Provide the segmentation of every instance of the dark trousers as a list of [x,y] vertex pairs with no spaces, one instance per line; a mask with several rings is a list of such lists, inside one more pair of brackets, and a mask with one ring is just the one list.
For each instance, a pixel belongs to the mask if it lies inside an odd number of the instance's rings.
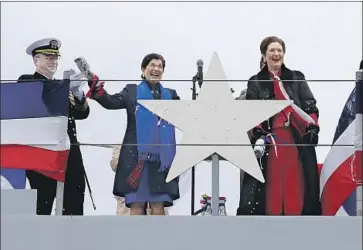
[[[64,193],[63,202],[63,215],[83,215],[84,194],[85,190],[85,183],[84,170],[83,165],[79,166],[68,164],[65,177]],[[57,181],[34,171],[26,170],[26,175],[29,181],[31,189],[37,189],[37,215],[50,215],[52,211],[53,204],[56,194]]]

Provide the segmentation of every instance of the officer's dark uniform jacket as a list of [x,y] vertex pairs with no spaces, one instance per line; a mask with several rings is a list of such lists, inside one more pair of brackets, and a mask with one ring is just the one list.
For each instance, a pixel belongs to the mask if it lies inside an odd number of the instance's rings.
[[[90,110],[85,98],[81,102],[74,98],[74,102],[70,101],[69,107],[68,124],[68,134],[71,144],[65,176],[63,211],[63,215],[83,215],[83,207],[85,187],[84,168],[82,156],[79,146],[74,144],[78,144],[75,120],[80,120],[85,119],[89,116]],[[37,189],[37,215],[50,215],[53,203],[56,193],[56,181],[35,171],[27,170],[26,174],[32,189]],[[35,80],[49,81],[46,77],[36,72],[32,75],[23,75],[19,77],[18,82],[30,81]],[[73,96],[70,92],[70,97]]]

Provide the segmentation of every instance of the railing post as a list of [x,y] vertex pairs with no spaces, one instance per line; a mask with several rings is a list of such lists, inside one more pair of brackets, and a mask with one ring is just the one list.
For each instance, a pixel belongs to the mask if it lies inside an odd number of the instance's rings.
[[358,185],[356,189],[356,216],[362,216],[362,198],[363,194],[362,189],[362,159],[357,155],[362,154],[362,116],[362,108],[363,102],[362,104],[363,84],[363,71],[361,70],[356,72],[356,115],[355,139],[355,149],[356,155],[355,160],[354,178]]

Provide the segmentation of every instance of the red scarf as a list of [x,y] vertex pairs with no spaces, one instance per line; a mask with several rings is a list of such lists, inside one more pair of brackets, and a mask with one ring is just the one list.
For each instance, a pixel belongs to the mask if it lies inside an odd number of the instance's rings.
[[[287,111],[286,113],[287,109],[286,107],[284,110],[275,115],[272,125],[273,127],[271,128],[276,128],[285,127],[285,124],[288,120]],[[273,91],[275,95],[275,99],[278,100],[284,100],[286,99],[283,95],[279,88],[279,82],[277,78],[275,78],[274,74],[270,72],[269,73],[273,80]],[[277,75],[279,78],[281,75],[281,71],[279,71]]]
[[[301,136],[305,135],[307,132],[306,130],[311,123],[312,123],[318,126],[317,118],[316,114],[307,115],[305,112],[295,105],[290,105],[282,111],[277,115],[276,115],[274,120],[275,128],[288,126],[291,124],[299,132]],[[280,86],[280,80],[282,83],[282,87],[285,93],[285,85],[280,78],[281,74],[281,70],[276,76],[270,72],[273,79],[273,87],[275,95],[275,100],[286,100],[289,98],[286,93],[284,94]]]

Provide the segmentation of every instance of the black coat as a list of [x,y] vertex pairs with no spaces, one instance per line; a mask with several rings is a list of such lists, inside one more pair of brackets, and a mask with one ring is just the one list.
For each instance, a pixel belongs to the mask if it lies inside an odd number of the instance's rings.
[[[138,160],[136,124],[135,112],[137,104],[137,84],[127,84],[125,88],[119,93],[110,96],[105,90],[102,95],[94,95],[93,98],[106,109],[114,110],[119,109],[125,109],[127,113],[127,126],[123,140],[114,182],[113,194],[117,196],[124,197],[126,193],[134,192],[137,188],[130,187],[126,182],[126,180],[130,174],[136,167]],[[165,180],[168,172],[157,172],[158,168],[149,168],[149,175],[150,191],[157,193],[166,193],[171,195],[174,200],[179,198],[178,177],[166,184]],[[180,99],[175,90],[171,89],[167,89],[171,94],[173,100],[178,100]],[[160,96],[156,98],[154,94],[154,99],[160,99]]]
[[[85,98],[81,103],[75,99],[75,105],[72,105],[71,102],[69,103],[68,118],[68,127],[67,131],[71,144],[69,156],[67,164],[67,169],[78,172],[76,173],[84,175],[84,169],[83,160],[79,145],[73,145],[78,143],[77,136],[76,124],[76,120],[81,120],[85,119],[89,116],[90,110]],[[39,80],[44,81],[51,81],[39,73],[35,72],[34,74],[21,75],[18,80],[18,82],[27,82]]]
[[[304,205],[302,215],[317,215],[321,214],[321,207],[319,199],[319,178],[315,148],[314,146],[308,147],[302,145],[298,150],[303,169],[305,188]],[[293,100],[296,105],[309,114],[314,113],[319,117],[319,111],[316,105],[316,101],[302,73],[298,71],[291,71],[283,65],[281,79],[284,84],[289,97]],[[240,197],[240,203],[237,211],[237,215],[265,215],[265,184],[258,181],[245,172]],[[257,74],[250,78],[248,85],[246,96],[246,100],[269,100],[274,99],[273,82],[268,72],[267,65]],[[308,136],[301,137],[297,131],[290,125],[291,130],[296,144],[309,144],[309,140]],[[264,176],[266,180],[266,171],[269,147],[266,147],[266,151],[261,160]],[[262,123],[263,130],[270,132],[269,124],[272,124],[273,117]],[[253,135],[251,138],[251,143],[254,144],[260,135]]]

